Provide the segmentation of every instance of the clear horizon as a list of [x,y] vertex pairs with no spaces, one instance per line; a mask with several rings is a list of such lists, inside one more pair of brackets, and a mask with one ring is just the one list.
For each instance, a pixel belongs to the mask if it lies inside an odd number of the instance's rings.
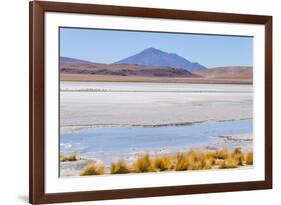
[[168,53],[175,53],[183,57],[192,62],[196,62],[208,68],[228,66],[253,66],[253,37],[230,36],[193,34],[166,33],[154,32],[128,31],[72,28],[60,28],[60,56],[74,58],[91,61],[93,62],[110,64],[136,54],[148,48],[152,47]]

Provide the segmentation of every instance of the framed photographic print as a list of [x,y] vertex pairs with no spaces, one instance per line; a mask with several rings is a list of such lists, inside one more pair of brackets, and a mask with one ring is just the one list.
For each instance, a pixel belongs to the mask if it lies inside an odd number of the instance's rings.
[[34,204],[175,195],[261,189],[268,189],[272,187],[272,16],[267,16],[146,8],[127,7],[38,1],[32,1],[30,5],[30,202]]

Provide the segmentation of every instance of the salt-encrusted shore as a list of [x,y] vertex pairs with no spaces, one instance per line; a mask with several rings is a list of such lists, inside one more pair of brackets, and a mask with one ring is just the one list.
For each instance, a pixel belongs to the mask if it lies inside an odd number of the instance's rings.
[[[117,82],[107,83],[97,82],[93,83],[81,82],[62,82],[60,97],[60,120],[61,132],[72,130],[99,127],[149,126],[160,126],[188,124],[199,122],[250,119],[252,118],[252,85],[221,85],[212,84],[208,85],[200,84],[162,83],[123,83]],[[107,90],[107,92],[102,92],[88,91],[88,89],[99,90]],[[62,91],[68,89],[72,91]]]
[[205,149],[210,150],[216,150],[222,148],[222,147],[225,148],[232,150],[239,148],[245,152],[248,152],[253,151],[253,138],[252,134],[248,133],[245,134],[231,135],[220,136],[215,138],[214,142],[210,143],[206,146],[205,145]]

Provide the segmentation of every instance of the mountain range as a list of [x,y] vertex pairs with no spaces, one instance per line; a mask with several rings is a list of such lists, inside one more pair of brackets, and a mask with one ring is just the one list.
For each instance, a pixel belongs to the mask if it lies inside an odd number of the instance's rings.
[[[148,48],[136,54],[111,64],[98,63],[74,58],[64,57],[60,57],[60,70],[61,76],[69,76],[63,79],[71,80],[72,79],[76,80],[83,79],[96,80],[97,78],[110,81],[115,80],[121,81],[126,79],[126,81],[149,81],[153,80],[162,81],[162,80],[169,81],[186,82],[192,80],[192,82],[213,83],[220,81],[227,83],[252,83],[253,73],[252,67],[240,66],[228,66],[208,69],[201,64],[192,62],[174,53],[169,53],[153,48]],[[180,80],[174,78],[182,78]]]

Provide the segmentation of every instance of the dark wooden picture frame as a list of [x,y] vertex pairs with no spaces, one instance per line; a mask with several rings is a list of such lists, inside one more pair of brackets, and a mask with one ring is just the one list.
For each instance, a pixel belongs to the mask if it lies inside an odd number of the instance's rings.
[[[249,190],[264,189],[268,189],[272,188],[272,17],[268,16],[205,12],[161,9],[128,7],[110,6],[86,4],[66,3],[34,1],[30,3],[29,7],[30,11],[30,32],[29,36],[30,48],[29,63],[30,61],[30,108],[30,124],[29,173],[29,202],[34,204],[49,203],[113,199],[160,196],[219,192]],[[117,16],[169,19],[194,20],[200,21],[219,22],[238,23],[257,24],[265,26],[265,95],[265,143],[264,147],[265,151],[265,181],[259,181],[211,184],[199,185],[192,185],[161,187],[142,188],[96,191],[61,193],[45,194],[44,170],[45,166],[44,159],[44,132],[45,128],[44,123],[45,94],[44,75],[44,14],[47,12],[61,12],[85,14],[95,14]]]

